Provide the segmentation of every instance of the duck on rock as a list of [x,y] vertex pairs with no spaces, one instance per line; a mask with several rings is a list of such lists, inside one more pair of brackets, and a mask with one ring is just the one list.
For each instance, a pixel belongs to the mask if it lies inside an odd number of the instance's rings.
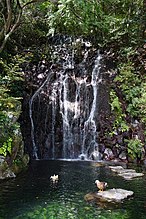
[[107,182],[101,182],[98,180],[96,180],[95,183],[97,187],[99,190],[99,192],[103,192],[106,188],[108,186]]

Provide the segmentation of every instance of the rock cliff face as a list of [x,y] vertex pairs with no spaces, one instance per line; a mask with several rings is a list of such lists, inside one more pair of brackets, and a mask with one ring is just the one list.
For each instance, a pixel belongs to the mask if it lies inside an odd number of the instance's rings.
[[110,72],[113,67],[107,58],[107,54],[102,52],[97,49],[89,42],[84,41],[81,39],[61,38],[50,42],[50,60],[42,60],[37,63],[33,63],[25,68],[26,86],[23,103],[21,118],[21,125],[25,146],[25,150],[30,153],[31,158],[39,159],[62,158],[69,158],[73,159],[79,157],[93,159],[100,159],[102,156],[102,149],[99,153],[99,136],[101,124],[106,116],[110,114],[109,95],[109,80]]

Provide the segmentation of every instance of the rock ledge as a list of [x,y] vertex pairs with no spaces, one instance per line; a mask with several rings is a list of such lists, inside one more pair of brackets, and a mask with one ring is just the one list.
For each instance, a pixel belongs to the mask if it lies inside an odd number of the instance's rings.
[[108,191],[98,192],[97,195],[98,197],[102,197],[101,198],[106,200],[110,202],[111,201],[120,202],[129,197],[133,195],[134,193],[135,192],[126,190],[122,189],[119,189],[121,188],[117,189],[113,188],[114,189],[106,190]]
[[142,173],[138,173],[133,169],[125,169],[121,166],[109,166],[109,167],[112,171],[113,172],[117,173],[118,175],[119,176],[120,176],[127,180],[130,180],[135,178],[144,176],[144,174]]
[[117,189],[113,188],[114,189],[110,189],[106,191],[94,193],[89,193],[85,195],[84,199],[87,201],[94,201],[98,203],[102,202],[101,203],[105,202],[110,203],[119,203],[131,196],[133,196],[134,192],[132,191],[130,191],[118,188]]

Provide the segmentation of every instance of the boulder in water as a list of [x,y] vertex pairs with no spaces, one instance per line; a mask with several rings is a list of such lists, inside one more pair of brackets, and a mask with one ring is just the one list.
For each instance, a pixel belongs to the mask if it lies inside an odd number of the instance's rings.
[[113,202],[117,203],[118,201],[118,203],[123,201],[123,200],[128,198],[129,197],[133,196],[134,192],[133,191],[129,191],[124,189],[117,188],[119,189],[112,188],[114,189],[110,189],[102,192],[93,193],[89,193],[85,195],[84,199],[87,201],[104,202]]
[[107,201],[112,202],[110,201],[120,202],[129,197],[133,195],[134,193],[133,191],[129,191],[124,189],[119,189],[121,188],[117,189],[114,188],[106,191],[100,192],[97,193],[97,196]]

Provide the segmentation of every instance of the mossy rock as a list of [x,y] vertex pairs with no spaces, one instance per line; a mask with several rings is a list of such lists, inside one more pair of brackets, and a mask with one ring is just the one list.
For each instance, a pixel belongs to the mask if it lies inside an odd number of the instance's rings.
[[15,173],[10,169],[6,161],[4,161],[0,166],[0,179],[12,178],[16,177]]

